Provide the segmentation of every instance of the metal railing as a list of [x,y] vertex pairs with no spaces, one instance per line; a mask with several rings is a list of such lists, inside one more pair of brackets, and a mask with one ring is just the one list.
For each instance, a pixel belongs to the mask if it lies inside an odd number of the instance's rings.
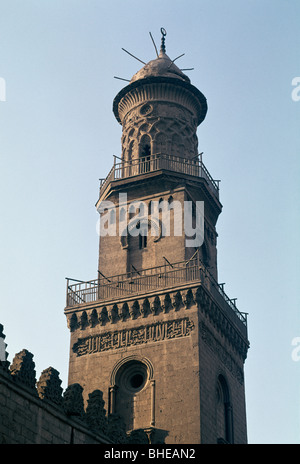
[[150,172],[157,171],[162,169],[185,174],[197,177],[204,178],[207,182],[210,189],[217,198],[219,197],[219,180],[214,180],[201,160],[198,159],[193,161],[177,156],[162,154],[155,154],[149,156],[141,157],[136,160],[115,163],[105,179],[100,179],[100,195],[101,195],[109,183],[113,181],[136,176]]
[[[141,294],[160,289],[166,289],[183,284],[194,282],[200,282],[212,295],[220,305],[227,304],[244,325],[247,325],[246,315],[238,310],[235,303],[235,299],[230,299],[227,295],[224,290],[223,284],[219,284],[209,272],[198,257],[187,262],[185,261],[172,264],[168,264],[151,268],[110,277],[102,277],[89,281],[84,282],[73,279],[67,279],[67,297],[66,306],[70,307],[83,304],[128,297]],[[70,281],[76,282],[70,285]]]

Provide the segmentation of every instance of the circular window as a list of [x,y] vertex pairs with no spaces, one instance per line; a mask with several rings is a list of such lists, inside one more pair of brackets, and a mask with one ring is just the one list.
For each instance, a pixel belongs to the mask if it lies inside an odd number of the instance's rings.
[[152,105],[151,105],[148,103],[147,103],[143,105],[140,110],[140,114],[143,115],[147,115],[151,113],[153,109]]
[[134,394],[140,391],[144,388],[147,383],[149,376],[147,366],[143,363],[139,361],[133,360],[135,361],[130,361],[124,364],[119,370],[116,377],[117,385],[122,389],[126,391]]
[[130,379],[130,384],[132,388],[137,389],[138,389],[143,385],[144,381],[144,376],[140,374],[134,374]]

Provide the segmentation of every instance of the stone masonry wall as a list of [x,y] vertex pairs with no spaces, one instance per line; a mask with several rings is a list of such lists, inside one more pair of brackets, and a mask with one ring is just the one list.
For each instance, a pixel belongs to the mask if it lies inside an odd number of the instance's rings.
[[148,442],[146,434],[141,431],[133,436],[126,434],[122,423],[117,415],[107,416],[101,391],[96,390],[89,394],[85,410],[82,393],[83,389],[79,384],[69,385],[63,394],[59,373],[51,367],[43,371],[38,381],[36,382],[33,356],[29,351],[23,350],[16,355],[11,365],[7,360],[6,345],[4,341],[3,327],[0,323],[0,444],[99,444],[122,443],[135,443]]

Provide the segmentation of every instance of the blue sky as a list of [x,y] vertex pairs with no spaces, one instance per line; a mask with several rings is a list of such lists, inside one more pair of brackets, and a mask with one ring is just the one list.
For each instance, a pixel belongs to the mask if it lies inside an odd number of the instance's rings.
[[251,346],[245,366],[249,443],[300,443],[300,362],[292,358],[292,340],[300,336],[299,311],[299,246],[300,102],[292,99],[292,80],[300,74],[300,2],[296,0],[153,0],[148,2],[112,0],[0,0],[0,76],[6,82],[6,101],[0,101],[0,184],[1,206],[0,237],[0,268],[1,290],[0,321],[4,326],[10,361],[24,347],[33,353],[38,378],[43,369],[52,366],[59,370],[64,389],[67,384],[69,334],[63,312],[65,301],[65,276],[89,281],[96,277],[98,253],[97,214],[94,206],[98,196],[99,178],[106,176],[113,163],[113,154],[120,155],[121,128],[112,114],[112,100],[125,84],[113,76],[130,79],[143,65],[122,51],[122,47],[146,62],[156,57],[149,31],[159,45],[161,26],[167,30],[166,45],[168,54],[172,59],[183,53],[179,67],[195,69],[188,73],[193,84],[203,92],[208,101],[207,117],[198,130],[199,152],[204,152],[203,160],[213,177],[221,180],[220,193],[223,211],[217,224],[219,281],[226,282],[225,289],[229,296],[237,299],[238,309],[249,314],[248,327]]

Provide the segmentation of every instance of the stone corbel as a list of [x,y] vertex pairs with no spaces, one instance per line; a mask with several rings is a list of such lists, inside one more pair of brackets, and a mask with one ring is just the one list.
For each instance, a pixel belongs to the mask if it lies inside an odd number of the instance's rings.
[[78,321],[77,317],[75,313],[71,314],[73,315],[69,314],[66,315],[67,319],[67,326],[71,332],[72,332],[78,328]]
[[115,323],[119,318],[118,313],[118,306],[115,304],[107,307],[107,311],[109,320],[111,323]]
[[139,307],[140,309],[139,303],[136,299],[131,306],[129,308],[129,312],[131,319],[135,319],[138,315],[140,311]]
[[161,304],[161,308],[163,312],[163,313],[167,313],[171,308],[172,310],[172,304],[171,299],[169,294],[167,293],[163,298],[162,296],[163,302],[162,306]]
[[88,319],[86,311],[84,311],[80,313],[79,320],[79,326],[81,330],[83,330],[87,327],[88,323]]
[[101,308],[100,313],[98,318],[99,320],[99,322],[101,326],[105,325],[105,323],[110,319],[108,319],[108,315],[106,306],[105,306]]
[[93,309],[89,315],[88,316],[88,322],[90,326],[91,327],[95,327],[98,323],[99,322],[98,318],[98,314],[96,309]]
[[127,302],[126,304],[125,302],[122,306],[122,307],[119,313],[119,318],[122,320],[120,321],[125,321],[129,316],[129,310]]
[[140,312],[142,316],[142,317],[146,317],[148,314],[150,310],[150,307],[149,300],[146,298],[140,306]]
[[159,297],[157,296],[155,297],[149,298],[150,308],[151,312],[153,315],[157,315],[161,306]]
[[189,290],[185,290],[181,291],[182,303],[184,304],[185,308],[185,309],[189,309],[192,304],[194,304],[194,299],[193,294],[191,290],[192,289],[187,289]]
[[178,311],[183,304],[182,301],[182,299],[180,291],[177,292],[172,294],[171,293],[171,297],[172,305],[176,312],[177,311]]

